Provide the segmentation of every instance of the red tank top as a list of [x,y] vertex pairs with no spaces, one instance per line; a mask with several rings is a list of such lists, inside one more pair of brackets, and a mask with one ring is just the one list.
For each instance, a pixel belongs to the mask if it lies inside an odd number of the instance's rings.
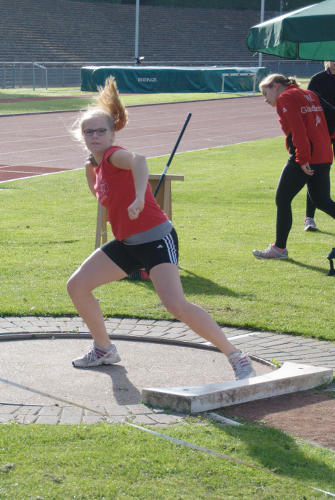
[[117,146],[111,146],[104,154],[102,161],[95,170],[96,176],[95,189],[97,198],[100,203],[107,208],[109,221],[115,238],[120,241],[132,235],[146,231],[153,228],[167,220],[167,216],[161,209],[153,196],[150,184],[148,182],[145,194],[145,203],[144,208],[137,219],[131,220],[128,214],[128,208],[135,200],[136,194],[132,171],[118,168],[109,162],[108,158],[116,151],[124,148]]

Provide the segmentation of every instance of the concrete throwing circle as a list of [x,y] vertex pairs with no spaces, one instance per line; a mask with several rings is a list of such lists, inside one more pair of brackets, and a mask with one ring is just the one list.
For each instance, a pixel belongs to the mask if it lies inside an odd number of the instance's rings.
[[[121,363],[84,369],[73,368],[71,360],[84,354],[91,348],[92,340],[85,338],[54,338],[6,341],[1,341],[0,371],[1,404],[48,405],[56,403],[74,405],[82,405],[90,408],[135,405],[141,403],[141,390],[146,387],[190,386],[217,383],[234,379],[233,373],[225,356],[219,352],[188,347],[187,349],[175,345],[117,339],[116,344],[121,357]],[[269,372],[272,368],[257,362],[253,362],[258,375]]]

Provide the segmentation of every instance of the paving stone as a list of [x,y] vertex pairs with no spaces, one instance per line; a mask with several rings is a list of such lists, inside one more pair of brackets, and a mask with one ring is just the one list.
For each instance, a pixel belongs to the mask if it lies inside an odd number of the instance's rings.
[[145,330],[141,329],[143,330],[134,329],[132,333],[132,335],[138,336],[141,337],[139,336],[143,336],[147,337],[150,333],[150,330]]
[[12,414],[13,413],[18,410],[18,405],[6,405],[0,404],[0,415]]
[[112,415],[106,418],[106,422],[113,424],[122,424],[126,422],[127,418],[126,416],[116,415]]
[[113,332],[109,334],[111,338],[112,337],[121,335],[125,336],[126,335],[131,335],[133,331],[132,330],[132,329],[127,328],[121,329],[119,326],[118,329],[114,330]]
[[95,414],[96,415],[92,414],[93,415],[84,415],[82,418],[82,423],[87,424],[93,424],[105,422],[107,419],[108,418]]
[[153,333],[154,331],[158,338],[159,337],[162,335],[167,335],[169,332],[169,328],[165,326],[156,326],[151,330]]
[[180,422],[183,418],[182,416],[179,416],[161,413],[153,413],[155,414],[150,414],[150,418],[154,420],[156,423],[161,424],[172,424]]
[[[188,341],[188,337],[187,332],[181,330],[179,331],[180,332],[176,331],[173,333],[169,333],[169,338],[171,334],[172,337],[181,341]],[[195,337],[193,341],[195,343],[197,343],[197,339]],[[200,338],[199,336],[198,339]]]
[[139,425],[152,425],[156,423],[153,417],[152,419],[151,416],[143,414],[137,414],[134,419],[131,420],[132,423]]
[[7,415],[0,415],[0,424],[7,424],[13,421],[14,421],[14,419],[13,415],[9,415],[9,414]]
[[[106,410],[106,407],[97,405],[97,406],[94,407],[94,410],[96,410],[96,412],[100,412],[102,414],[107,416],[108,414]],[[89,411],[90,410],[85,410],[85,414],[87,414],[94,413]]]
[[126,416],[130,415],[130,413],[126,407],[127,406],[111,406],[105,408],[105,411],[108,416],[114,415],[117,416]]
[[24,415],[15,415],[15,422],[22,424],[30,424],[35,423],[38,417],[38,415],[34,414],[26,414]]
[[132,325],[136,324],[138,320],[137,319],[127,318],[121,318],[119,321],[119,322],[122,326],[122,324],[127,324]]
[[60,420],[58,416],[54,415],[41,415],[43,416],[38,416],[35,422],[33,422],[37,424],[48,425],[55,425],[59,423],[63,423],[65,422],[60,422]]
[[[130,331],[134,328],[135,324],[136,323],[123,323],[121,322],[117,327],[117,331],[123,332],[124,331]],[[112,333],[115,333],[115,329],[114,332]]]
[[33,406],[35,407],[27,406],[22,406],[18,407],[14,414],[15,414],[15,418],[16,416],[29,415],[35,415],[39,413],[41,407],[39,406]]
[[83,414],[83,410],[81,408],[73,407],[64,407],[60,417],[60,423],[63,424],[77,424],[81,423]]
[[42,409],[38,412],[39,414],[39,416],[58,416],[61,414],[62,410],[62,408],[61,407],[53,406],[45,406],[41,408]]
[[127,409],[130,413],[131,414],[135,415],[140,414],[151,413],[151,410],[147,406],[140,404],[136,405],[126,405]]
[[155,322],[155,326],[158,325],[156,326],[163,327],[170,327],[171,323],[172,322],[167,320],[163,320],[161,321],[157,321]]

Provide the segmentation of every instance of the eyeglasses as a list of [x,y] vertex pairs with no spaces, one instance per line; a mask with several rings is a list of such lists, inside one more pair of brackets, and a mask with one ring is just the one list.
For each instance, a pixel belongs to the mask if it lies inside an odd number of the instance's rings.
[[108,128],[100,128],[96,129],[87,129],[83,130],[83,134],[87,137],[91,137],[96,133],[99,137],[104,135],[106,133],[107,129]]

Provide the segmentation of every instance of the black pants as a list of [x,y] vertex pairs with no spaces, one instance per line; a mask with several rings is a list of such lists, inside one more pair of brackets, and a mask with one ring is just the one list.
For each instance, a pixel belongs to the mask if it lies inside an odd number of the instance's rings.
[[[308,192],[307,191],[306,202],[306,217],[314,218],[316,207],[315,205],[311,199]],[[332,138],[332,143],[334,156],[335,158],[335,140],[333,139]]]
[[276,196],[277,213],[276,234],[276,240],[275,244],[280,248],[286,248],[286,243],[292,224],[292,216],[291,203],[293,199],[303,187],[307,184],[309,194],[315,206],[334,218],[335,218],[335,203],[330,197],[330,177],[329,179],[330,164],[314,164],[310,165],[314,172],[314,176],[309,176],[304,173],[299,165],[289,158],[289,160],[282,172],[277,189]]

